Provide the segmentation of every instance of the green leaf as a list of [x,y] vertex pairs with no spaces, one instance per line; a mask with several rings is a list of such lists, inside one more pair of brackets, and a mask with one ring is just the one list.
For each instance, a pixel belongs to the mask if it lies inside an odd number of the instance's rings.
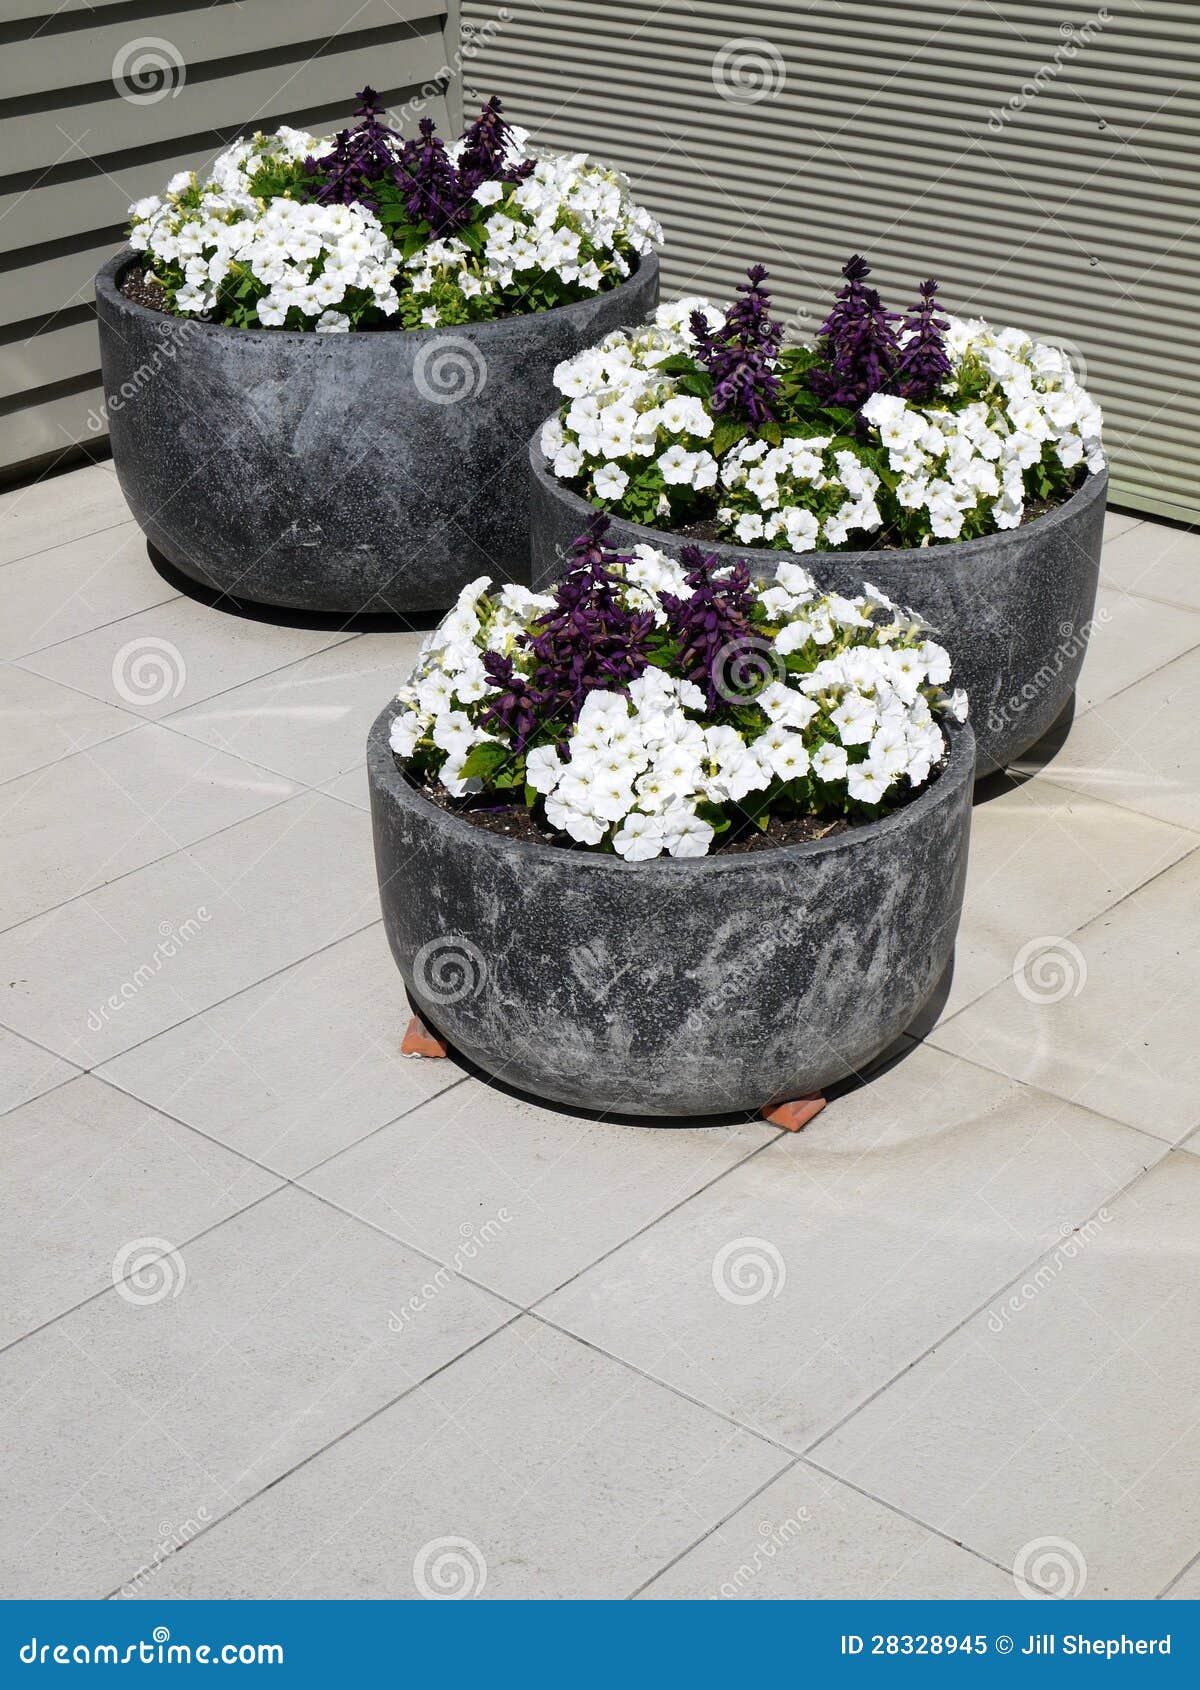
[[748,432],[745,424],[736,418],[720,416],[714,420],[712,443],[713,455],[719,459],[744,438]]
[[508,749],[495,741],[483,741],[473,747],[464,762],[461,777],[468,779],[478,778],[486,782],[492,780],[494,784],[497,771],[509,761],[511,754]]

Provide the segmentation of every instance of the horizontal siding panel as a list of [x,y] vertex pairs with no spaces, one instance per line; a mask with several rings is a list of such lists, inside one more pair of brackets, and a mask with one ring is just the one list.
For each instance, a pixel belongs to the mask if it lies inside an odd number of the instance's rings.
[[98,329],[94,320],[57,326],[52,318],[49,325],[23,338],[10,339],[0,344],[0,399],[7,399],[99,369]]
[[319,43],[334,37],[422,22],[441,24],[447,8],[437,0],[363,0],[339,14],[326,0],[288,0],[286,6],[238,3],[234,0],[219,0],[215,5],[113,22],[80,19],[81,28],[41,32],[5,47],[2,95],[70,89],[96,82],[99,74],[117,75],[117,65],[130,63],[132,49],[140,43],[151,66],[158,64],[166,75],[166,87],[172,86],[182,65],[185,83],[194,66],[256,52],[274,51],[293,43]]
[[[130,203],[161,188],[180,167],[204,171],[235,136],[287,122],[326,135],[350,120],[354,91],[370,80],[393,109],[409,106],[407,129],[427,113],[445,134],[461,125],[461,83],[443,77],[458,37],[458,0],[362,0],[349,10],[330,0],[292,0],[287,6],[216,0],[214,4],[151,7],[120,0],[67,0],[55,8],[16,1],[0,13],[0,466],[7,471],[104,436],[99,426],[98,341],[90,310],[94,273],[122,241]],[[165,43],[163,58],[185,67],[176,84],[151,100],[123,98],[112,77],[133,43]]]
[[97,375],[96,383],[82,391],[64,397],[52,398],[23,410],[0,416],[0,464],[17,466],[58,453],[78,445],[94,444],[104,436],[93,425],[103,403],[103,390]]
[[[465,0],[464,28],[481,32],[463,92],[470,102],[496,90],[541,144],[586,152],[620,165],[665,224],[664,293],[707,292],[724,299],[751,260],[768,264],[781,314],[793,335],[811,335],[824,314],[846,255],[865,250],[889,304],[905,306],[924,275],[938,275],[949,310],[1018,324],[1073,351],[1106,411],[1114,490],[1154,508],[1200,515],[1194,440],[1200,429],[1200,374],[1194,349],[1200,243],[1194,212],[1200,129],[1200,6],[1149,3],[1109,8],[1108,22],[1087,43],[1077,34],[1097,10],[1083,4],[874,3],[757,4],[752,10],[719,0],[669,0],[651,10],[637,0],[545,0],[529,9]],[[713,79],[721,49],[736,42],[760,57],[773,78],[768,97],[750,101],[722,98]],[[1075,26],[1078,52],[1065,52],[1065,26]]]
[[[364,71],[365,43],[351,37],[310,58],[239,70],[235,59],[227,73],[206,80],[190,79],[176,94],[146,105],[117,97],[110,83],[82,90],[80,100],[65,110],[53,109],[0,119],[0,153],[7,174],[52,167],[78,157],[81,151],[94,159],[120,149],[140,147],[214,129],[259,125],[271,116],[341,96]],[[445,62],[440,32],[431,24],[430,32],[387,42],[388,56],[412,88],[434,77]]]
[[[192,137],[181,149],[170,141],[149,159],[142,157],[134,164],[116,163],[106,157],[103,172],[63,180],[43,179],[32,192],[29,188],[0,195],[0,254],[22,251],[35,244],[80,231],[125,224],[130,204],[147,195],[160,192],[171,175],[184,168],[206,173],[219,152],[227,148],[234,133],[250,133],[257,127],[269,132],[287,121],[297,127],[310,127],[305,113],[293,109],[241,125],[221,136]],[[352,121],[352,105],[318,104],[312,110],[317,134],[331,134]],[[430,115],[443,133],[450,123],[445,100],[440,94],[428,102],[421,115]],[[413,94],[411,85],[400,90],[392,97],[397,105]]]
[[100,237],[96,244],[84,244],[77,250],[48,258],[0,275],[0,325],[6,326],[36,317],[38,305],[54,300],[57,311],[85,305],[93,297],[92,284],[96,272],[120,244],[120,230],[114,230]]

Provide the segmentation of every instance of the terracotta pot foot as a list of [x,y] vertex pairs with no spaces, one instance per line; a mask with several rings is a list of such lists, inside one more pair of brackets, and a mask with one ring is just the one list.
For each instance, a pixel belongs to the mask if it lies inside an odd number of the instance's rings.
[[760,1115],[772,1124],[793,1132],[799,1131],[826,1106],[826,1100],[821,1093],[762,1108]]
[[418,1056],[435,1059],[447,1057],[447,1046],[436,1033],[429,1028],[419,1016],[413,1015],[406,1029],[401,1046],[401,1054],[408,1056]]

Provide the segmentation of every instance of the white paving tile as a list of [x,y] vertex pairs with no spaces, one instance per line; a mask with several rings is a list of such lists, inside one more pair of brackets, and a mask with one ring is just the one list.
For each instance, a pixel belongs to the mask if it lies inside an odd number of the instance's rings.
[[111,1081],[285,1175],[294,1175],[333,1155],[463,1078],[454,1061],[400,1056],[400,1043],[411,1013],[380,922],[106,1063],[101,1071]]
[[79,1072],[73,1065],[0,1027],[0,1115],[19,1106],[75,1076]]
[[50,475],[0,495],[0,564],[6,564],[129,520],[130,514],[110,462],[85,467],[62,475]]
[[182,595],[159,605],[20,659],[24,669],[68,684],[107,704],[117,704],[146,718],[158,718],[295,662],[299,658],[354,637],[344,632],[292,628],[233,614]]
[[501,1599],[611,1599],[627,1596],[776,1473],[785,1459],[780,1452],[570,1339],[525,1318],[493,1337],[166,1562],[153,1590],[156,1597],[412,1598],[449,1591]]
[[1106,700],[1200,644],[1200,614],[1104,586],[1099,591],[1091,635],[1077,690],[1077,707],[1080,713]]
[[1195,969],[1197,910],[1200,906],[1200,852],[1194,852],[1111,910],[1068,937],[1045,934],[1045,945],[1034,950],[1019,973],[934,1030],[929,1037],[938,1046],[1174,1142],[1187,1135],[1200,1123],[1200,1047],[1197,1043]]
[[321,789],[331,796],[365,810],[369,810],[370,802],[365,762],[349,770],[335,780],[324,784]]
[[778,1478],[644,1590],[643,1600],[953,1600],[1010,1599],[1015,1593],[1011,1578],[989,1563],[802,1462]]
[[366,634],[300,661],[279,672],[173,715],[170,723],[183,732],[315,786],[326,784],[362,764],[368,732],[376,716],[411,672],[422,636],[410,633]]
[[1042,775],[974,806],[967,883],[955,952],[952,986],[939,1018],[943,1021],[1014,972],[1022,957],[1046,935],[1069,934],[1197,847],[1197,835],[1066,790]]
[[0,663],[0,783],[43,767],[77,751],[134,729],[139,718],[110,704],[104,704],[68,686],[50,681],[9,664]]
[[1127,1599],[1153,1597],[1175,1576],[1200,1541],[1200,1496],[1190,1479],[1200,1458],[1200,1338],[1195,1291],[1196,1240],[1200,1226],[1200,1161],[1175,1153],[1106,1210],[1107,1218],[1054,1253],[1010,1295],[997,1300],[818,1447],[817,1461],[1004,1565],[1036,1565],[1038,1540],[1064,1539],[1061,1594]]
[[1164,1152],[1155,1141],[921,1047],[866,1085],[833,1103],[797,1136],[782,1138],[541,1304],[538,1312],[701,1401],[800,1450],[911,1363],[1056,1238]]
[[123,1277],[140,1263],[166,1256],[171,1248],[263,1196],[279,1181],[250,1163],[96,1079],[84,1074],[11,1112],[0,1120],[5,1180],[0,1202],[3,1272],[6,1292],[0,1317],[0,1342],[8,1343]]
[[302,795],[0,935],[0,973],[8,984],[3,1018],[14,1030],[85,1066],[93,1066],[377,919],[378,905],[367,818],[348,806],[315,793]]
[[[505,1305],[451,1275],[431,1284],[432,1264],[289,1186],[180,1249],[157,1284],[148,1268],[142,1303],[110,1291],[0,1355],[0,1427],[11,1466],[0,1533],[0,1586],[8,1596],[99,1597],[153,1566],[160,1545],[201,1528],[452,1360],[511,1316]],[[422,1315],[398,1333],[388,1324],[392,1309],[423,1295]],[[136,1587],[139,1595],[162,1595],[164,1573],[151,1571]]]
[[148,557],[145,538],[135,523],[128,522],[8,565],[0,581],[0,657],[17,657],[71,638],[177,597],[179,593],[155,571]]
[[446,1262],[474,1238],[480,1241],[464,1271],[526,1307],[777,1135],[762,1120],[721,1127],[641,1127],[569,1115],[511,1095],[474,1079],[441,1095],[305,1177],[305,1183],[327,1198]]
[[1054,782],[1175,824],[1200,830],[1200,737],[1187,728],[1200,711],[1200,650],[1192,650],[1090,710],[1075,722],[1065,746],[1045,771]]
[[1101,582],[1126,592],[1167,601],[1200,610],[1200,533],[1153,522],[1143,522],[1117,535],[1102,551]]
[[286,799],[297,790],[289,780],[241,760],[199,745],[154,724],[148,724],[0,787],[0,827],[7,840],[9,873],[0,885],[0,928],[8,927],[103,884]]

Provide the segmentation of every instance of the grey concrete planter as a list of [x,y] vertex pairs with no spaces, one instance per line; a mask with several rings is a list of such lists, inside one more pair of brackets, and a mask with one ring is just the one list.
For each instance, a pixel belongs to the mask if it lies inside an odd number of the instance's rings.
[[613,1113],[689,1116],[748,1109],[810,1093],[859,1070],[911,1023],[933,994],[952,953],[961,908],[970,822],[975,743],[969,726],[949,727],[951,758],[941,776],[890,817],[827,840],[725,857],[629,864],[617,858],[503,839],[433,805],[399,773],[388,743],[391,705],[371,729],[367,756],[384,924],[401,974],[423,1017],[487,1073],[546,1099]]
[[528,491],[523,442],[555,402],[552,369],[614,328],[639,323],[658,301],[658,263],[651,255],[614,290],[551,311],[444,330],[326,335],[208,325],[151,312],[121,295],[117,280],[134,255],[125,250],[109,262],[95,279],[102,367],[113,453],[121,487],[141,528],[168,561],[201,584],[271,605],[338,612],[443,610],[473,576],[528,580]]
[[[1016,760],[1042,737],[1070,704],[1087,645],[1096,598],[1108,475],[1091,476],[1065,504],[1020,528],[975,540],[920,549],[800,554],[705,542],[703,549],[730,561],[744,559],[756,579],[770,578],[781,560],[800,562],[826,588],[853,595],[867,580],[929,620],[952,656],[956,683],[967,689],[977,744],[978,775],[984,776]],[[542,588],[562,574],[565,551],[596,511],[552,475],[540,450],[540,429],[529,445],[533,489],[531,558],[533,586]],[[644,542],[674,556],[688,543],[682,536],[614,518],[609,535],[622,549]]]

